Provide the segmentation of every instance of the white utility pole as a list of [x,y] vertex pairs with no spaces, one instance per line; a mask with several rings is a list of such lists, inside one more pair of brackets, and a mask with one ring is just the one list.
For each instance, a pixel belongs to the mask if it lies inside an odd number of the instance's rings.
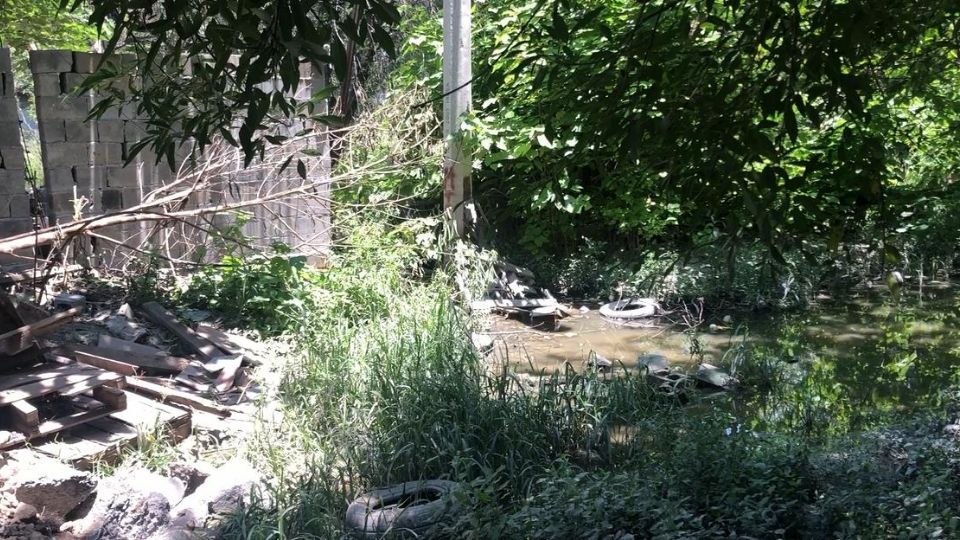
[[472,90],[471,81],[472,77],[471,6],[470,0],[444,0],[443,17],[444,44],[443,49],[443,132],[446,142],[443,166],[443,198],[444,210],[458,237],[465,237],[474,224],[475,216],[472,198],[472,157],[465,152],[462,135],[458,132],[461,118],[471,107]]

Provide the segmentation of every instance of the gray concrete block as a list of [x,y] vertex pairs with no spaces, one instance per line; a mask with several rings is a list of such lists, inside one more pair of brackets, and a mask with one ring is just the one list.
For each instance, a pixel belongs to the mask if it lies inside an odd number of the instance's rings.
[[56,119],[50,120],[49,119],[39,123],[40,138],[43,144],[51,143],[64,142],[66,141],[65,127],[65,121]]
[[19,118],[18,107],[16,100],[8,97],[0,98],[0,119],[9,120],[16,120]]
[[106,176],[106,185],[110,187],[131,187],[139,185],[138,174],[138,170],[136,164],[131,164],[125,167],[119,166],[109,166],[105,168]]
[[14,195],[9,198],[9,217],[18,218],[27,218],[31,217],[30,198],[26,193],[23,193],[18,195]]
[[[51,206],[50,210],[57,216],[60,222],[65,222],[71,220],[74,214],[74,194],[71,192],[65,192],[61,193],[50,193],[48,202]],[[83,193],[78,192],[78,197],[82,197]]]
[[76,73],[87,74],[94,73],[100,61],[102,55],[96,53],[74,52],[73,55],[73,71]]
[[146,134],[144,122],[136,120],[124,121],[124,140],[127,142],[133,142],[141,140]]
[[23,192],[25,188],[25,175],[23,169],[0,169],[0,194],[6,194],[6,195]]
[[97,127],[99,141],[105,143],[109,142],[118,143],[125,142],[124,129],[125,131],[125,122],[121,120],[103,120],[98,122]]
[[75,92],[80,85],[85,81],[88,75],[80,73],[62,73],[60,76],[60,80],[61,88],[67,93]]
[[128,102],[124,104],[118,108],[118,118],[122,120],[136,120],[140,118],[137,109],[137,104]]
[[44,172],[44,184],[50,192],[72,192],[75,185],[75,168],[65,168],[47,169]]
[[60,74],[56,73],[40,73],[34,75],[34,90],[35,96],[52,97],[58,97],[63,93],[62,90]]
[[123,143],[96,143],[94,146],[94,158],[97,165],[113,166],[115,165],[122,166],[124,162],[125,151]]
[[11,169],[25,169],[26,165],[22,148],[19,146],[1,146],[0,151],[0,168]]
[[47,167],[51,168],[55,168],[79,166],[87,166],[90,162],[90,154],[89,145],[84,143],[62,142],[46,144],[44,148],[44,160]]
[[30,51],[30,68],[33,73],[54,73],[71,71],[73,67],[73,52],[65,50],[41,50],[39,51]]
[[37,112],[40,121],[53,120],[77,120],[81,121],[85,119],[89,112],[90,106],[90,102],[89,98],[85,96],[59,98],[61,97],[47,97],[37,96],[36,100]]
[[64,121],[65,140],[69,142],[88,143],[97,141],[97,128],[95,122],[85,122],[73,120]]
[[14,120],[12,121],[4,119],[0,119],[0,146],[9,147],[21,147],[21,141],[19,121]]
[[75,168],[74,175],[79,192],[88,194],[100,189],[106,185],[106,174],[104,168],[97,166],[92,167],[86,166]]
[[4,238],[27,232],[32,230],[32,219],[14,218],[8,218],[6,219],[0,219],[0,238]]
[[101,191],[101,206],[104,211],[120,210],[120,209],[124,208],[124,203],[122,191],[119,189],[105,189]]
[[6,97],[12,99],[15,95],[15,91],[14,78],[12,73],[4,72],[0,71],[0,98]]
[[0,72],[11,72],[12,70],[10,55],[10,50],[6,47],[2,47],[0,50]]

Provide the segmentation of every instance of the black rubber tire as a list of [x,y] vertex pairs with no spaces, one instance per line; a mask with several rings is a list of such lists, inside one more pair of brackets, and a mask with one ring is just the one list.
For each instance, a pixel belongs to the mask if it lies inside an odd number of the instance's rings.
[[599,311],[601,315],[609,318],[624,319],[630,319],[645,318],[654,316],[659,308],[655,300],[644,298],[631,298],[608,303],[602,306]]
[[377,539],[391,533],[391,537],[420,536],[451,513],[451,502],[447,496],[457,486],[455,482],[440,480],[427,480],[410,482],[369,492],[354,500],[348,507],[345,519],[345,528],[356,538]]

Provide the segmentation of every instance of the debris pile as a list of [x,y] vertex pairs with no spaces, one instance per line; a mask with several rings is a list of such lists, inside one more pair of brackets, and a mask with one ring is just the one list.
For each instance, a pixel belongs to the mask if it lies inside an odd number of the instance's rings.
[[142,468],[122,470],[110,477],[98,481],[94,476],[37,453],[22,449],[7,454],[0,463],[0,537],[81,539],[98,538],[103,540],[214,537],[225,519],[255,497],[265,496],[260,476],[247,462],[235,459],[217,467],[204,463],[174,462],[161,474]]

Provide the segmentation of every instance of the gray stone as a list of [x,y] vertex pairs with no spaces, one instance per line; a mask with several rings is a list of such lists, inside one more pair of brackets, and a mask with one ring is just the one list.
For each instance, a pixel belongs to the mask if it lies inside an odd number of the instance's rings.
[[20,502],[14,511],[13,520],[17,522],[31,520],[37,517],[38,512],[36,507],[28,503]]
[[55,73],[72,71],[73,65],[73,52],[64,50],[44,50],[42,51],[30,51],[30,68],[33,73]]
[[259,492],[261,477],[246,461],[234,459],[221,466],[202,483],[193,494],[186,497],[171,511],[170,532],[198,527],[209,527],[211,522],[226,516],[235,511],[244,503],[249,503],[252,497]]
[[204,462],[173,462],[168,467],[168,476],[181,480],[185,485],[185,495],[192,495],[201,484],[209,477],[216,472],[216,468],[209,464]]
[[666,357],[659,353],[648,353],[639,356],[637,360],[638,368],[646,368],[651,372],[663,371],[668,369],[668,361]]
[[17,500],[34,506],[45,515],[53,516],[60,520],[92,494],[97,485],[96,479],[88,473],[80,471],[51,458],[35,456],[33,462],[21,465],[15,478],[11,481],[16,487],[14,491]]
[[696,379],[700,382],[706,385],[721,388],[727,388],[735,384],[736,380],[726,372],[719,368],[710,364],[704,363],[699,366]]

